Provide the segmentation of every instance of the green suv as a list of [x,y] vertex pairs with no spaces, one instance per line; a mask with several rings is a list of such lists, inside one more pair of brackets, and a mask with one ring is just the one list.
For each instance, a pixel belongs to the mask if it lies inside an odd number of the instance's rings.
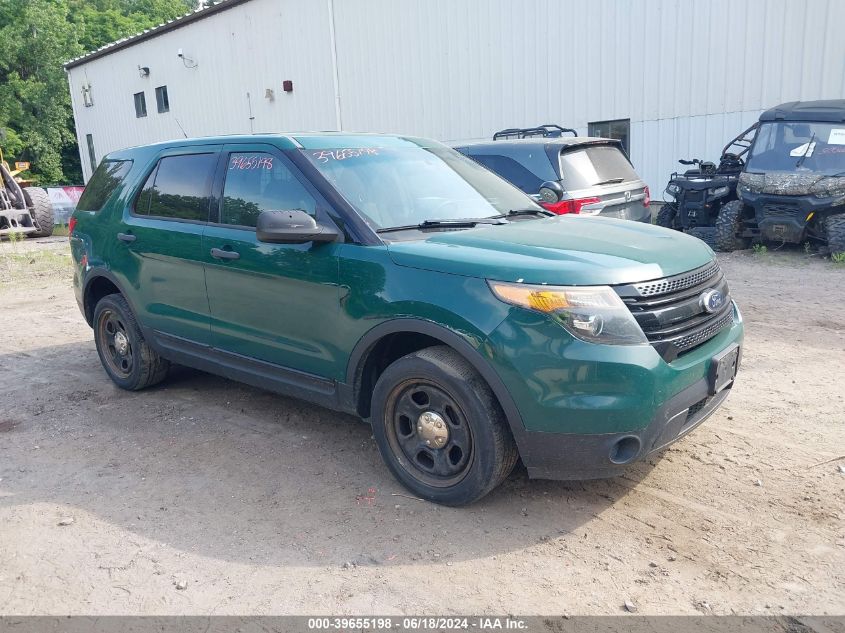
[[450,148],[424,139],[379,135],[303,134],[188,139],[118,151],[106,156],[89,183],[70,224],[75,292],[106,372],[119,387],[136,391],[162,381],[173,361],[368,419],[383,458],[396,478],[415,494],[438,503],[460,506],[478,499],[504,481],[520,457],[532,478],[577,479],[611,476],[683,436],[712,413],[730,392],[740,361],[744,325],[711,249],[698,239],[650,225],[596,217],[554,216],[504,180]]

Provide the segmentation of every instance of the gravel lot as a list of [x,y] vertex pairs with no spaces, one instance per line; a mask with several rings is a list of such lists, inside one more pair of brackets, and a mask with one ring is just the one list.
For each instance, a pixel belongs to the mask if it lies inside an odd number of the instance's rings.
[[748,325],[744,363],[738,384],[725,406],[698,430],[654,460],[614,480],[572,483],[531,481],[519,470],[498,490],[469,509],[447,509],[409,498],[383,467],[368,428],[355,419],[188,369],[177,368],[163,385],[142,393],[121,392],[106,378],[72,294],[66,238],[0,247],[0,614],[150,614],[415,613],[622,614],[626,600],[642,614],[842,614],[845,595],[845,268],[798,251],[734,254],[720,258]]

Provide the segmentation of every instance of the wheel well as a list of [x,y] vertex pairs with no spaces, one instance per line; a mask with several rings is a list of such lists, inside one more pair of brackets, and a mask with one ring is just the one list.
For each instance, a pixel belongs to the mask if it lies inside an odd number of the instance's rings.
[[104,297],[111,294],[120,294],[120,289],[111,281],[107,278],[102,276],[96,278],[90,282],[85,291],[84,302],[84,309],[85,317],[90,326],[93,322],[93,317],[95,308],[98,302]]
[[406,355],[428,347],[447,344],[432,336],[414,332],[395,332],[387,335],[378,340],[367,352],[356,376],[356,405],[358,414],[364,418],[369,417],[371,408],[371,399],[373,390],[380,375],[391,363]]

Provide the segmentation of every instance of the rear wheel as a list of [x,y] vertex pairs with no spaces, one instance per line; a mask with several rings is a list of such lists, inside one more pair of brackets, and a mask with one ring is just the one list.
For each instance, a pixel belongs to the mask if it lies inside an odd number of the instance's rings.
[[742,200],[734,200],[722,206],[717,217],[715,238],[716,250],[726,252],[737,250],[747,249],[750,243],[750,239],[739,236],[742,229],[742,214],[744,206]]
[[54,214],[52,204],[46,191],[37,187],[28,187],[23,189],[24,198],[34,223],[38,231],[29,234],[30,237],[47,237],[53,234],[54,226]]
[[373,393],[372,420],[373,432],[382,457],[395,477],[414,494],[431,501],[454,506],[468,504],[482,497],[501,483],[513,469],[518,457],[516,447],[503,413],[488,385],[469,363],[447,346],[435,346],[408,355],[392,363],[378,379]]
[[825,219],[825,229],[828,247],[831,254],[840,258],[845,252],[845,214],[838,214],[830,216]]
[[675,203],[664,203],[661,207],[657,214],[655,222],[658,226],[675,229],[676,227],[677,207]]
[[101,299],[96,305],[93,320],[96,347],[101,361],[110,378],[121,388],[129,390],[139,390],[161,382],[166,376],[170,363],[158,355],[146,342],[128,304],[121,294],[111,294]]
[[714,250],[716,249],[716,227],[692,227],[685,232],[690,235],[695,237],[703,241]]

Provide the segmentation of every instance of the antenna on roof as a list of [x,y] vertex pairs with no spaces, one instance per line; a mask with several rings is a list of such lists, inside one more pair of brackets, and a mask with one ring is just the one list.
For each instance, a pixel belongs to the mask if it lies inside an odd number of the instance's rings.
[[182,132],[184,137],[187,138],[188,138],[188,136],[183,127],[177,118],[174,117],[174,119]]

